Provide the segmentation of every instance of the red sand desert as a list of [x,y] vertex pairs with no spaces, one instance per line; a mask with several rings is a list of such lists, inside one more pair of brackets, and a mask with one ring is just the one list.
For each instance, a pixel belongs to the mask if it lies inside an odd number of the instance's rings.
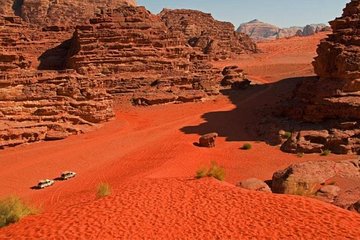
[[[20,222],[1,229],[0,239],[218,239],[360,239],[360,215],[310,198],[249,191],[234,186],[239,181],[253,176],[267,181],[276,170],[284,168],[292,163],[320,159],[318,154],[312,154],[299,158],[294,155],[281,152],[278,148],[256,140],[246,126],[255,120],[257,107],[275,101],[295,83],[274,84],[286,78],[313,75],[311,64],[318,42],[327,35],[323,33],[305,39],[293,38],[257,44],[263,52],[228,62],[216,62],[217,67],[238,64],[249,74],[249,78],[261,83],[263,87],[245,90],[231,100],[226,96],[221,96],[205,102],[179,105],[163,105],[148,107],[134,107],[127,103],[117,105],[116,118],[97,130],[82,135],[72,136],[64,140],[51,142],[42,142],[5,149],[0,153],[0,196],[15,194],[40,206],[43,210],[40,214],[24,218]],[[195,173],[200,167],[208,165],[212,160],[225,167],[226,175],[224,183],[210,178],[194,180]],[[79,176],[66,182],[58,182],[52,187],[40,191],[29,189],[40,179],[57,177],[63,170],[74,170]],[[216,147],[209,149],[195,147],[192,143],[197,141],[201,132],[219,132]],[[96,185],[107,181],[113,188],[112,195],[99,199],[95,195]],[[327,158],[331,160],[348,159],[352,156],[331,155]],[[247,152],[239,149],[246,142],[252,143],[253,148]]]

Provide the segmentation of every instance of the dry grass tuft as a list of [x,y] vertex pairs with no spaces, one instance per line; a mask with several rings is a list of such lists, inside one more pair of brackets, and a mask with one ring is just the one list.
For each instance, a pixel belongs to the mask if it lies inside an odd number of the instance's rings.
[[11,196],[0,200],[0,227],[3,227],[16,222],[25,217],[31,215],[33,215],[39,212],[36,208],[26,203],[18,197],[16,196]]
[[107,183],[100,183],[97,187],[97,192],[96,194],[97,198],[101,198],[111,195],[111,186]]

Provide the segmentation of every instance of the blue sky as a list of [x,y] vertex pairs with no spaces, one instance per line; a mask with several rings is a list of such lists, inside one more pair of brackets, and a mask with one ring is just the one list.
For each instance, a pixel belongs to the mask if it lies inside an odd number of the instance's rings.
[[237,27],[243,22],[247,22],[251,20],[256,19],[276,25],[280,27],[299,26],[304,26],[313,23],[325,23],[342,14],[342,10],[347,2],[351,0],[137,0],[138,5],[144,6],[153,13],[158,13],[164,8],[169,8],[173,9],[178,8],[195,9],[211,13],[216,19],[231,22]]

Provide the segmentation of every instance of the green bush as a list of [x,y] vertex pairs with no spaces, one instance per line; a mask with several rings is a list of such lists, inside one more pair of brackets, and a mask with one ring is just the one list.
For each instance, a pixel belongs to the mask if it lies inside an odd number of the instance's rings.
[[329,150],[325,150],[319,155],[323,156],[327,156],[331,154],[331,151]]
[[285,139],[288,139],[292,137],[292,133],[290,132],[285,132],[283,135],[284,140]]
[[39,211],[34,208],[35,207],[30,206],[23,201],[18,197],[14,196],[11,196],[0,200],[0,227],[3,227],[13,223],[17,222],[24,217],[35,214]]
[[223,181],[225,177],[225,172],[224,168],[220,167],[216,162],[212,162],[210,168],[202,168],[197,171],[196,174],[195,178],[199,179],[205,177],[212,177],[221,181]]
[[100,183],[97,187],[97,191],[96,196],[99,198],[105,197],[110,195],[111,193],[111,186],[107,183]]
[[249,143],[245,143],[241,149],[246,150],[250,150],[252,147],[253,146]]

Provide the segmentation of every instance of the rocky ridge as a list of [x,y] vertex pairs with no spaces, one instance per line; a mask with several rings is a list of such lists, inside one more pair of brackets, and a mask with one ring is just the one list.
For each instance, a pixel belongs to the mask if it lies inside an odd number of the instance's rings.
[[206,55],[196,51],[185,44],[185,40],[179,33],[169,30],[158,16],[152,15],[143,7],[124,6],[120,8],[107,11],[95,18],[90,19],[90,24],[78,27],[72,39],[72,44],[67,61],[67,68],[75,69],[79,74],[91,76],[94,84],[105,88],[110,93],[117,96],[132,95],[134,104],[145,105],[173,102],[185,102],[199,100],[218,93],[220,77],[220,71],[215,69],[208,63]]
[[257,41],[272,40],[282,38],[286,38],[296,36],[310,36],[323,31],[331,31],[327,25],[323,24],[310,24],[303,27],[297,27],[297,26],[286,28],[281,28],[271,24],[265,23],[256,19],[249,22],[241,24],[236,31],[242,33],[249,35],[251,39]]
[[228,22],[223,22],[215,20],[210,14],[194,10],[181,9],[175,10],[164,9],[159,15],[170,31],[179,32],[184,36],[189,45],[216,60],[221,59],[225,59],[237,56],[244,53],[253,53],[257,52],[256,44],[245,34],[236,32],[234,25]]
[[341,154],[354,153],[360,154],[360,40],[359,42],[360,34],[359,28],[360,20],[360,0],[353,0],[345,7],[343,16],[329,23],[334,31],[328,38],[322,41],[317,50],[318,55],[313,63],[318,79],[309,79],[303,82],[296,90],[291,105],[285,110],[286,114],[292,118],[312,123],[317,126],[313,131],[299,131],[293,132],[292,137],[282,146],[283,150],[291,152],[319,152],[326,150]]
[[43,31],[31,28],[18,16],[0,16],[0,101],[0,148],[43,140],[52,140],[64,138],[71,134],[77,134],[91,129],[97,124],[108,120],[113,117],[111,96],[102,89],[89,87],[87,78],[79,75],[74,71],[66,71],[38,70],[44,61],[50,58],[42,59],[42,53],[58,43],[57,39],[68,36],[66,33]]
[[[1,0],[0,19],[0,147],[4,147],[42,140],[60,139],[69,135],[83,132],[113,117],[112,104],[112,97],[130,100],[137,105],[148,105],[175,102],[199,101],[219,93],[220,83],[222,76],[220,70],[213,68],[209,62],[210,56],[215,56],[215,52],[204,52],[200,49],[189,46],[188,41],[183,33],[167,27],[160,17],[152,14],[143,7],[135,7],[132,1],[112,0],[86,1],[59,0],[39,1],[27,0],[21,1]],[[236,54],[247,52],[246,46],[256,46],[249,39],[236,37],[242,35],[236,34],[229,24],[225,24],[224,41],[235,41],[233,48]]]
[[68,0],[21,0],[23,1],[15,0],[0,0],[0,14],[8,15],[12,15],[14,14],[20,17],[26,22],[37,27],[44,27],[55,26],[63,28],[73,28],[77,25],[86,23],[89,18],[102,11],[102,9],[117,7],[123,5],[136,5],[136,0],[84,0],[80,1]]

